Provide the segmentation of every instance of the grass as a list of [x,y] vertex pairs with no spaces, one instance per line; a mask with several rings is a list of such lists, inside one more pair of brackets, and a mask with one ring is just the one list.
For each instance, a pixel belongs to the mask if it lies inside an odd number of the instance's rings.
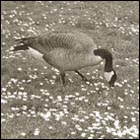
[[[97,138],[108,139],[120,138],[125,139],[139,139],[139,66],[139,3],[136,1],[128,1],[90,2],[67,1],[61,2],[48,2],[38,1],[34,2],[16,1],[2,1],[1,12],[1,29],[2,27],[1,36],[2,43],[1,46],[1,107],[1,138],[6,139],[19,139],[23,138],[28,139],[34,139],[38,138],[42,139],[46,138],[67,139],[93,139]],[[59,74],[56,69],[47,64],[41,63],[24,52],[11,53],[9,50],[15,43],[14,39],[23,36],[30,36],[43,33],[50,31],[70,31],[75,30],[83,32],[92,37],[98,46],[109,49],[112,53],[114,58],[114,68],[118,74],[117,84],[113,89],[109,89],[107,83],[102,76],[103,76],[103,65],[82,69],[81,71],[87,78],[91,80],[93,84],[86,84],[73,72],[68,72],[67,75],[66,86],[63,87],[59,78]]]

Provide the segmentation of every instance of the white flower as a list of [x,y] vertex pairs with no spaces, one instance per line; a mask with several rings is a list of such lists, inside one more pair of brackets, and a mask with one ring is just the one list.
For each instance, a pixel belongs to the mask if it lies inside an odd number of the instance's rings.
[[1,99],[1,103],[4,104],[8,103],[7,102],[7,100],[3,99]]
[[136,120],[136,118],[132,117],[131,119],[134,123]]
[[118,130],[120,128],[119,124],[119,120],[115,120],[114,125]]
[[2,88],[2,92],[3,90],[5,93],[6,89],[7,88]]
[[73,132],[70,133],[73,135],[75,135],[77,133],[73,131]]
[[75,95],[78,96],[79,96],[79,92],[75,92]]
[[24,87],[20,87],[20,90],[24,90]]
[[16,70],[21,71],[22,71],[22,67],[21,69],[20,67]]
[[38,84],[43,85],[42,81],[41,83]]
[[24,136],[27,134],[25,132],[21,132],[21,135]]
[[67,125],[67,122],[63,121],[62,122],[63,125]]
[[23,110],[27,110],[27,106],[25,104],[22,108]]
[[40,131],[37,127],[34,132],[35,137],[36,136],[39,135]]
[[85,135],[87,134],[83,132],[81,135],[83,137],[87,136]]
[[57,99],[60,101],[62,101],[62,97],[61,96],[57,96]]
[[123,102],[123,98],[119,97],[118,96],[118,100],[122,102]]
[[48,121],[51,116],[51,112],[49,110],[48,112],[44,114],[45,113],[40,113],[39,115],[44,119],[47,121],[47,119]]

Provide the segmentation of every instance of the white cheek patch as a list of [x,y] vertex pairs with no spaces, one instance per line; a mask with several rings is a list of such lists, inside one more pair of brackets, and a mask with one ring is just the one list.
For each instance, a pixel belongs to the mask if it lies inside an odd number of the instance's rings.
[[112,71],[110,72],[104,72],[104,76],[107,81],[109,82],[114,74],[114,72]]
[[28,50],[27,50],[29,54],[33,56],[34,58],[44,61],[44,59],[42,58],[44,54],[43,54],[36,50],[30,47],[29,48]]

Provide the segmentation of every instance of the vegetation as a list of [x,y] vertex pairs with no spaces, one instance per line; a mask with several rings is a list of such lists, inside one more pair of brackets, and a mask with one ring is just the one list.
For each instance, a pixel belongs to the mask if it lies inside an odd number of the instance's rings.
[[[73,138],[78,139],[93,139],[97,138],[108,139],[127,139],[139,139],[139,63],[139,3],[136,1],[111,1],[107,2],[89,1],[64,1],[60,2],[50,1],[2,1],[1,14],[1,38],[2,42],[1,47],[1,124],[1,138],[8,139],[34,139],[38,138],[42,139],[46,138],[67,139]],[[77,30],[85,33],[92,37],[98,46],[109,49],[112,53],[114,58],[114,69],[116,70],[118,77],[116,85],[114,89],[110,89],[103,77],[103,66],[102,64],[95,67],[90,67],[80,70],[87,78],[91,80],[93,84],[83,82],[80,77],[73,72],[68,72],[67,75],[66,86],[64,87],[59,79],[59,71],[47,64],[36,60],[25,52],[21,52],[11,53],[10,48],[15,45],[15,39],[25,36],[32,36],[50,31],[69,31],[72,30]]]

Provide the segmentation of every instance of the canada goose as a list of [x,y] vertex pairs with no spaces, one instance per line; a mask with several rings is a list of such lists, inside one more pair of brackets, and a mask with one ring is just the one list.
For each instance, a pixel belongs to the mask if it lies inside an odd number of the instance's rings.
[[113,68],[113,60],[112,55],[109,51],[105,49],[97,48],[96,45],[92,39],[85,34],[84,33],[76,32],[73,32],[69,33],[48,33],[44,35],[40,35],[35,37],[22,38],[17,40],[20,44],[14,47],[13,51],[23,50],[27,50],[32,53],[35,57],[40,58],[59,70],[63,84],[65,84],[65,72],[68,71],[74,71],[79,75],[83,78],[82,79],[86,80],[86,79],[78,70],[85,67],[89,66],[93,66],[98,64],[105,59],[104,77],[108,82],[110,86],[114,86],[114,84],[116,80],[116,73]]

